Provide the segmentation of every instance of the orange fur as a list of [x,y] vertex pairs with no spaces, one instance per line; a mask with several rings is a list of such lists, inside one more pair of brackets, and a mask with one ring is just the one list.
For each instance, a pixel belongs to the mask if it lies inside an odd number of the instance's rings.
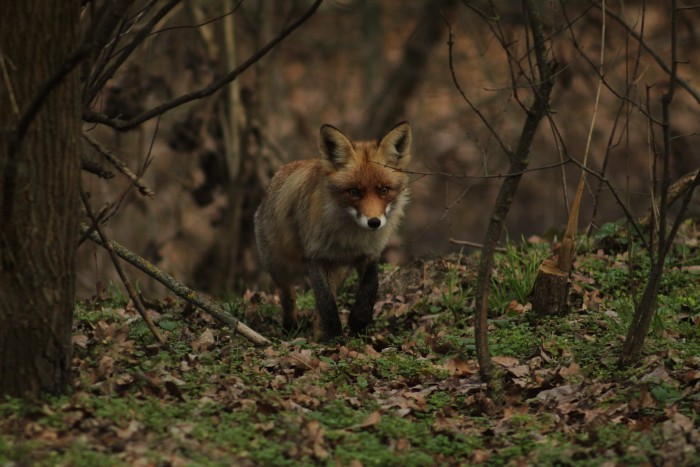
[[[320,317],[319,337],[325,339],[337,336],[341,330],[333,295],[350,267],[356,267],[362,279],[355,302],[366,308],[374,299],[370,296],[359,298],[359,294],[377,295],[371,276],[379,256],[398,225],[409,197],[408,176],[402,171],[410,161],[410,126],[405,122],[398,125],[384,136],[380,142],[351,142],[338,130],[328,125],[321,127],[319,146],[321,151],[321,158],[293,162],[282,167],[272,180],[266,195],[255,216],[255,229],[261,260],[286,298],[294,295],[289,291],[305,277],[309,277],[316,294]],[[296,313],[292,299],[284,302],[285,328],[296,326]],[[357,325],[366,325],[367,310],[359,310],[355,314]],[[367,286],[361,288],[365,275]]]

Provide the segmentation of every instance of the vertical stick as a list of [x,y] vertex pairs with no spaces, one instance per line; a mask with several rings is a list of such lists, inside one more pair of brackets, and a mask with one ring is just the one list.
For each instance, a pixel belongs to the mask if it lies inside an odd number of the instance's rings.
[[115,267],[137,310],[153,335],[160,344],[164,344],[165,340],[148,316],[144,307],[139,297],[137,292],[124,272],[112,245],[101,226],[90,205],[86,193],[81,188],[80,195],[89,217],[90,217],[99,235],[102,240],[102,244],[108,252]]

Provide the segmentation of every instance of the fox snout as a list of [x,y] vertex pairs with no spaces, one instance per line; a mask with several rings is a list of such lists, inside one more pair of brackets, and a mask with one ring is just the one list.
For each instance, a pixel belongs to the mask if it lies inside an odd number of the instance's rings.
[[376,229],[381,227],[383,222],[382,223],[382,219],[374,217],[367,220],[367,226],[372,229]]
[[388,206],[385,213],[378,216],[368,216],[363,214],[353,207],[348,208],[349,213],[353,218],[360,226],[370,230],[379,230],[387,225],[387,215],[390,210]]

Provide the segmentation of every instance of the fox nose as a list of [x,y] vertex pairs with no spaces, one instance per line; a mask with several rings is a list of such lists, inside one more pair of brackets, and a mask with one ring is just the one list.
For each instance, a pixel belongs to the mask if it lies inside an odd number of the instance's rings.
[[371,229],[375,229],[379,228],[381,224],[381,220],[378,218],[375,217],[373,218],[368,219],[367,224]]

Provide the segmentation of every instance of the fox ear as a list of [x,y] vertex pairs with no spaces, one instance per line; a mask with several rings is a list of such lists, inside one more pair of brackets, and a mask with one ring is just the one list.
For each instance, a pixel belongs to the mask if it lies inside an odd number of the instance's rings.
[[352,150],[352,143],[336,128],[325,123],[320,130],[319,146],[322,156],[333,164],[337,169],[346,164],[351,156]]
[[412,136],[410,126],[408,122],[405,121],[398,124],[383,137],[379,146],[379,150],[385,154],[389,165],[399,168],[406,168],[411,158],[410,148]]

